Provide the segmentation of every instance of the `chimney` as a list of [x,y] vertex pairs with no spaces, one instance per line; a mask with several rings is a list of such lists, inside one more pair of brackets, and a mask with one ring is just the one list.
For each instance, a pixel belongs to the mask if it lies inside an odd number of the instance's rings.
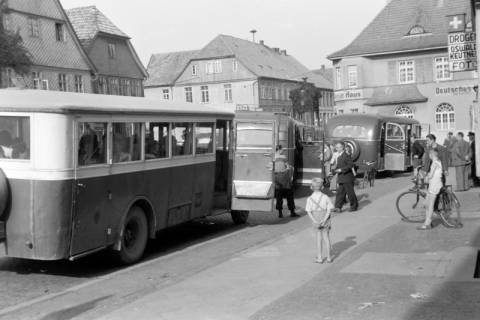
[[265,44],[264,40],[260,40],[259,42],[261,45],[265,45]]
[[281,54],[282,54],[286,56],[287,56],[287,52],[284,48],[284,50],[281,50]]

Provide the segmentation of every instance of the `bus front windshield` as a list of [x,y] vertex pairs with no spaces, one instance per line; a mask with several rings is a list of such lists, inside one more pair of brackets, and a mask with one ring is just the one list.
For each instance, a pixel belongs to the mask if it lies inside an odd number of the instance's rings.
[[273,142],[273,125],[269,123],[237,123],[237,148],[272,148]]
[[21,159],[25,160],[30,159],[30,119],[27,117],[0,116],[0,159]]

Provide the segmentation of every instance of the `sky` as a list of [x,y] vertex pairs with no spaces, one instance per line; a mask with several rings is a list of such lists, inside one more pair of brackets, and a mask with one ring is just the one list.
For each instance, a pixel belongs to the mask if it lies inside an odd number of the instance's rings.
[[251,40],[252,36],[249,30],[257,29],[256,40],[264,40],[266,45],[285,49],[298,60],[310,69],[317,69],[323,65],[332,66],[326,56],[348,45],[371,21],[386,4],[388,0],[371,0],[365,1],[349,0],[170,0],[59,0],[66,9],[80,6],[95,5],[117,26],[132,38],[132,42],[143,63],[147,65],[151,54],[156,53],[200,49],[220,33]]

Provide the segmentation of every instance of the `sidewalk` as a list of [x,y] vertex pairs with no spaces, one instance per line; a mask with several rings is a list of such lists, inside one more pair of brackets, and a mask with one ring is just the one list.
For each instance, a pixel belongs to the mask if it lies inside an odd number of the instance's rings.
[[474,279],[475,269],[480,248],[480,189],[474,189],[470,191],[457,194],[462,204],[464,229],[447,229],[439,224],[431,231],[419,231],[415,229],[416,224],[404,223],[395,224],[356,248],[330,268],[315,277],[308,283],[284,296],[255,314],[251,319],[379,319],[409,319],[420,320],[424,319],[467,320],[478,319],[480,314],[480,304],[477,296],[480,291],[480,279]]
[[[303,297],[303,292],[325,292],[316,286],[309,287],[313,282],[323,278],[329,272],[338,273],[339,267],[345,264],[353,253],[362,246],[371,244],[371,240],[382,235],[385,229],[394,227],[400,220],[392,205],[398,193],[388,194],[355,213],[345,212],[335,217],[332,235],[333,248],[338,257],[334,263],[321,265],[313,263],[315,253],[313,232],[310,228],[294,234],[285,235],[283,239],[252,248],[219,265],[206,270],[172,286],[144,297],[105,316],[100,319],[173,319],[177,320],[204,319],[216,319],[220,320],[257,318],[262,319],[298,319],[305,314],[305,319],[317,319],[317,313],[311,314],[307,310],[315,310],[321,307],[321,300],[313,300]],[[344,299],[344,291],[329,291],[328,296],[334,301]],[[416,225],[401,223],[405,227],[414,230]],[[334,315],[328,319],[338,319]],[[425,232],[420,235],[429,237]],[[378,264],[370,267],[379,268]],[[306,308],[299,310],[299,305]]]

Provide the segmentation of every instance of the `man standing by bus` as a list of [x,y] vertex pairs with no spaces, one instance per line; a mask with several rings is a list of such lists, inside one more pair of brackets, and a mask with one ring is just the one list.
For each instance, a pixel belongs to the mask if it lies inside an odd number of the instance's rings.
[[465,191],[469,189],[469,178],[468,180],[469,173],[467,169],[468,167],[468,163],[470,160],[470,147],[468,143],[464,139],[464,134],[461,132],[457,132],[457,141],[454,146],[452,154],[452,164],[455,168],[456,176],[456,191]]
[[352,158],[345,151],[345,144],[342,142],[338,142],[336,145],[336,149],[338,153],[338,156],[336,161],[337,165],[335,171],[338,175],[337,181],[338,187],[336,195],[335,208],[334,212],[340,212],[345,202],[345,196],[347,195],[350,202],[350,212],[358,211],[358,201],[354,189],[354,177],[353,170],[354,164]]

